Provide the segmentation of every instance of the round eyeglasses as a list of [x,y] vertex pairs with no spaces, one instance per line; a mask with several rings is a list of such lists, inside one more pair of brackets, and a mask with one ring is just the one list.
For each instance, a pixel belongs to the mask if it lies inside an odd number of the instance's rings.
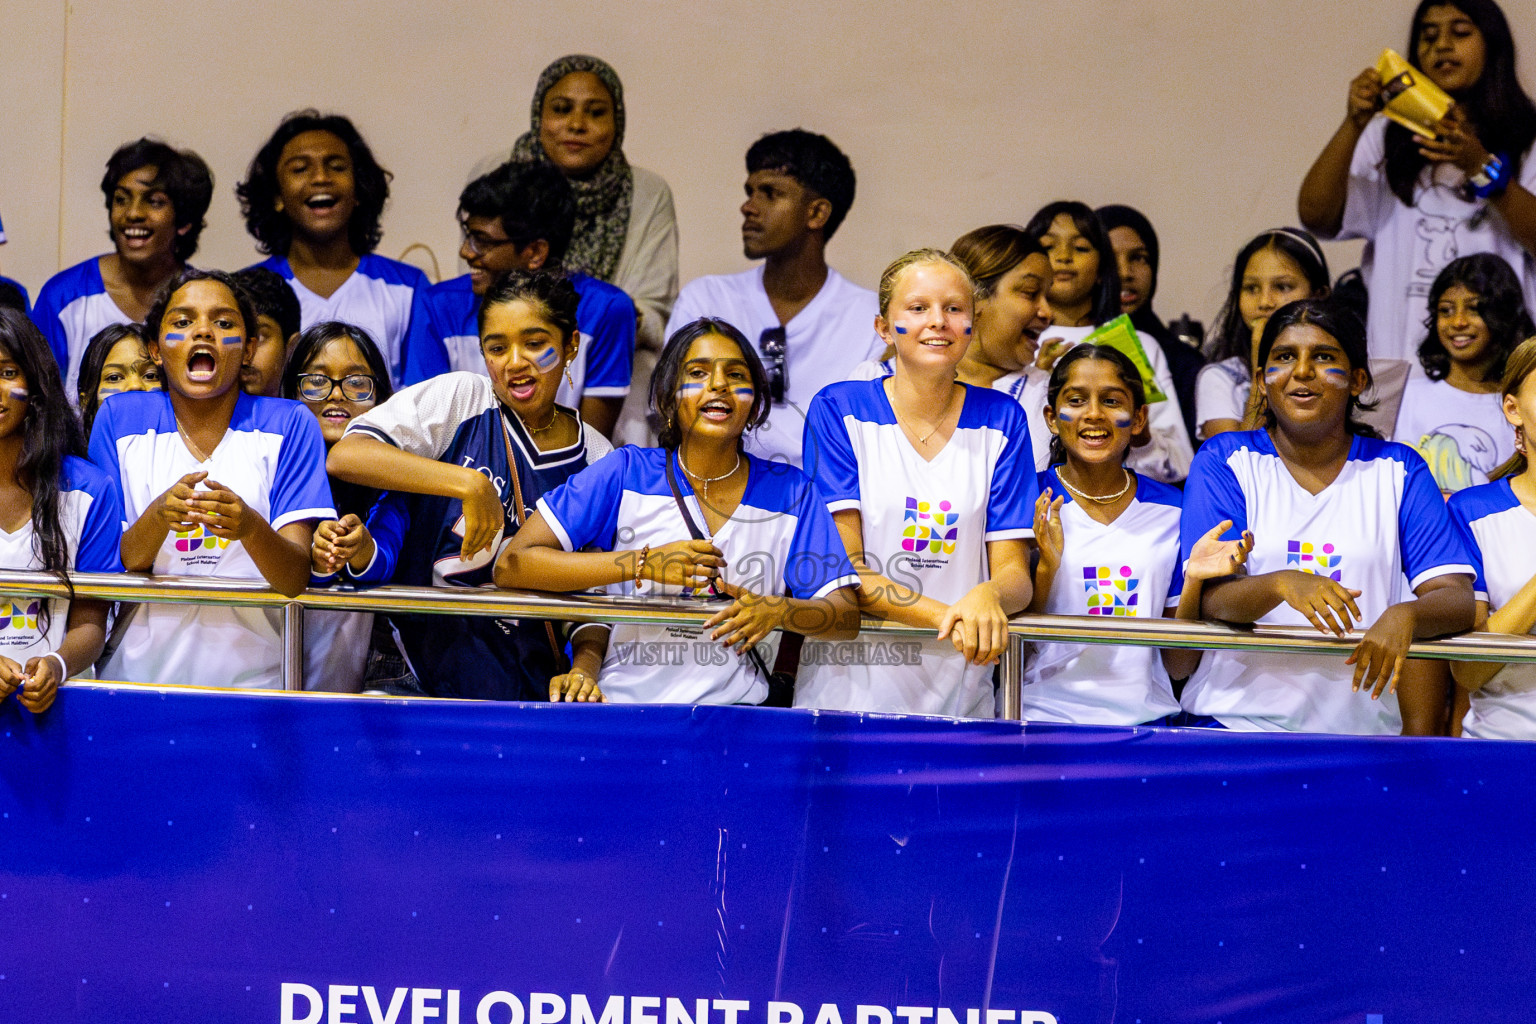
[[360,402],[371,400],[376,393],[377,381],[372,375],[352,374],[340,379],[333,378],[317,373],[306,373],[298,377],[298,395],[305,401],[318,403],[329,400],[338,386],[345,401]]

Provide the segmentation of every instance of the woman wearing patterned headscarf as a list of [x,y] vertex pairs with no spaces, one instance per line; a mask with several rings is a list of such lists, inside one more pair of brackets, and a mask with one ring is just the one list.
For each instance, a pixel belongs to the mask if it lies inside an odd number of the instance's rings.
[[[569,55],[552,62],[540,75],[532,99],[530,129],[515,142],[511,158],[552,163],[568,178],[578,203],[575,230],[563,264],[617,285],[631,296],[640,315],[632,397],[637,399],[638,418],[631,415],[628,401],[619,429],[624,440],[643,441],[643,437],[630,436],[635,428],[644,429],[644,399],[663,331],[678,290],[677,235],[672,195],[666,182],[656,173],[629,165],[622,149],[626,118],[622,83],[610,64],[588,55]],[[507,157],[504,151],[494,158],[498,164]]]

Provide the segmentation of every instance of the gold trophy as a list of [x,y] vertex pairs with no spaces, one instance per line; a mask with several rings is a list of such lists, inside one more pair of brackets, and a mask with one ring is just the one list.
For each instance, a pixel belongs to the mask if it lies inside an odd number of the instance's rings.
[[1438,133],[1438,126],[1453,104],[1452,98],[1425,76],[1423,72],[1412,66],[1398,53],[1389,48],[1383,51],[1376,65],[1382,86],[1381,98],[1383,105],[1382,113],[1388,118],[1418,135],[1433,139]]

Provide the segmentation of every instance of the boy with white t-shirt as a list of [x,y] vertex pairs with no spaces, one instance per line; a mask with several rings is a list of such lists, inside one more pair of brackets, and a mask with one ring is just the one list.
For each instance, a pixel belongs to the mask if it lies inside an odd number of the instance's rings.
[[667,336],[700,317],[716,317],[735,325],[755,346],[769,374],[774,403],[768,422],[749,436],[748,447],[756,455],[801,466],[805,411],[814,395],[829,384],[847,379],[861,361],[878,358],[884,347],[872,325],[879,310],[876,293],[854,285],[825,263],[824,248],[852,205],[856,178],[847,157],[826,137],[797,129],[765,135],[749,148],[742,232],[744,256],[766,262],[741,274],[700,277],[682,288],[667,326]]

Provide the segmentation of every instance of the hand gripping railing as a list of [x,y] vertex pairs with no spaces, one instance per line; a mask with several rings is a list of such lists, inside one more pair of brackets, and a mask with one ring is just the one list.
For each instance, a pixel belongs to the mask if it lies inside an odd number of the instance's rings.
[[[291,600],[257,581],[204,577],[168,577],[79,573],[71,575],[77,597],[136,603],[195,603],[283,609],[282,679],[286,690],[303,689],[302,609],[427,614],[450,614],[645,625],[700,625],[719,608],[671,598],[623,598],[585,594],[559,595],[511,590],[390,586],[308,590]],[[1346,656],[1358,642],[1359,632],[1340,638],[1301,628],[1266,626],[1239,627],[1220,623],[1164,619],[1018,615],[1010,623],[1010,646],[1000,665],[1004,717],[1021,717],[1020,693],[1024,641],[1127,645],[1210,650],[1254,650],[1285,654]],[[1412,643],[1410,657],[1444,660],[1508,662],[1536,662],[1536,637],[1471,632],[1450,638]],[[64,586],[52,575],[36,572],[0,572],[0,594],[57,597],[68,596]],[[932,636],[932,632],[883,620],[864,619],[860,632],[919,638]]]

